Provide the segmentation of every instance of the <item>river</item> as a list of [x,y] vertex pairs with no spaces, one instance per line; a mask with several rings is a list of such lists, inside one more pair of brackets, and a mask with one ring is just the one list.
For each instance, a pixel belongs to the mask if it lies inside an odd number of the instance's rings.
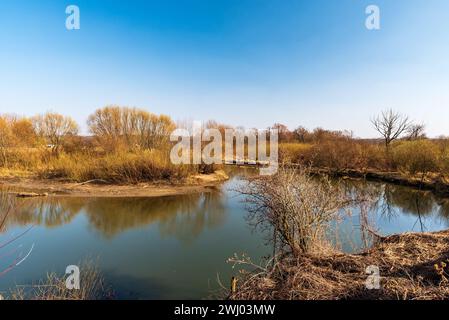
[[[218,190],[206,193],[156,198],[44,198],[21,200],[20,209],[7,219],[5,229],[0,231],[0,244],[28,230],[24,235],[0,251],[0,271],[12,261],[7,252],[18,250],[25,252],[34,245],[33,250],[28,258],[16,268],[0,278],[0,294],[17,285],[29,285],[45,277],[49,271],[64,274],[66,266],[77,264],[86,259],[95,259],[106,280],[113,287],[117,299],[192,299],[213,298],[218,285],[217,276],[226,286],[237,270],[225,261],[232,255],[246,253],[256,263],[272,252],[265,240],[265,235],[251,229],[246,220],[245,206],[241,198],[234,190],[242,181],[237,173]],[[377,196],[377,202],[369,210],[369,219],[374,228],[383,235],[411,231],[417,232],[443,230],[449,227],[449,199],[438,198],[431,193],[377,182],[353,181],[342,181],[348,189],[369,190]],[[360,226],[360,211],[357,206],[343,215],[344,219],[335,225],[335,230],[328,237],[345,252],[352,252],[362,249],[364,244]]]

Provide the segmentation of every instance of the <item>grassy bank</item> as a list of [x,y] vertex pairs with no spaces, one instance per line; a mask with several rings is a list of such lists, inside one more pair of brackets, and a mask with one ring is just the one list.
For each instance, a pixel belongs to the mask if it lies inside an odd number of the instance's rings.
[[[449,177],[438,174],[430,173],[423,178],[420,174],[412,174],[401,172],[395,172],[379,171],[370,169],[360,170],[348,169],[338,170],[326,168],[312,168],[311,171],[315,174],[326,174],[330,176],[344,179],[349,178],[364,179],[374,181],[386,182],[392,184],[410,187],[419,190],[427,190],[444,197],[449,196]],[[293,168],[299,167],[296,165],[289,165]]]
[[340,176],[362,177],[431,190],[444,194],[449,193],[449,143],[447,139],[424,139],[412,141],[402,140],[391,144],[387,150],[381,143],[374,141],[364,141],[342,136],[332,136],[325,139],[315,141],[308,143],[280,143],[280,161],[293,166],[309,166],[317,170]]
[[[192,166],[172,165],[166,151],[156,150],[128,151],[108,153],[95,152],[75,152],[71,153],[61,152],[56,155],[47,150],[27,151],[32,155],[28,157],[23,157],[27,160],[13,161],[6,167],[1,168],[0,173],[2,177],[32,178],[82,182],[93,180],[104,183],[119,184],[133,184],[141,182],[159,181],[182,182],[190,175],[200,172],[200,168]],[[14,157],[20,158],[19,154],[26,151],[15,151]]]
[[[331,251],[326,253],[314,254],[305,254],[299,257],[286,256],[265,270],[257,273],[251,273],[240,280],[238,288],[230,297],[232,299],[255,300],[278,300],[291,299],[308,300],[369,299],[392,300],[422,299],[429,300],[449,298],[449,275],[448,260],[449,244],[447,240],[449,236],[449,230],[445,232],[395,235],[381,239],[373,248],[359,254],[350,255]],[[369,290],[366,286],[368,275],[365,270],[369,266],[378,266],[380,276],[380,289]]]
[[165,152],[157,150],[147,150],[138,152],[114,153],[106,154],[102,156],[98,155],[93,156],[84,154],[64,154],[52,159],[44,165],[36,170],[39,177],[49,179],[65,179],[78,182],[93,180],[97,180],[112,183],[136,183],[148,181],[182,181],[190,174],[194,173],[193,169],[186,166],[176,166],[171,163],[169,157]]
[[[294,170],[282,168],[276,176],[252,178],[240,191],[247,204],[248,220],[251,225],[271,236],[267,239],[273,247],[273,253],[264,265],[256,265],[247,258],[235,256],[228,261],[234,264],[246,266],[245,271],[241,274],[228,297],[232,299],[282,300],[289,299],[309,300],[314,299],[449,299],[449,241],[449,231],[433,233],[417,233],[403,234],[384,237],[378,234],[370,224],[369,209],[376,201],[369,192],[339,188],[340,184],[329,181],[328,174],[320,175],[315,172],[311,175],[310,169],[298,168]],[[352,216],[350,208],[355,206],[359,209],[359,225],[366,247],[356,254],[343,253],[329,241],[328,235],[332,232],[332,223],[338,223],[347,215]],[[370,286],[376,284],[370,274],[377,269],[380,277],[379,287],[374,289]]]
[[141,109],[113,106],[109,106],[95,111],[88,119],[89,136],[79,136],[78,125],[72,118],[60,114],[48,113],[28,118],[6,115],[0,116],[0,177],[7,177],[49,179],[76,182],[94,181],[113,184],[135,184],[143,182],[184,182],[189,176],[201,173],[213,173],[217,167],[213,165],[173,165],[170,159],[170,151],[174,143],[168,138],[177,125],[166,115],[155,115]]

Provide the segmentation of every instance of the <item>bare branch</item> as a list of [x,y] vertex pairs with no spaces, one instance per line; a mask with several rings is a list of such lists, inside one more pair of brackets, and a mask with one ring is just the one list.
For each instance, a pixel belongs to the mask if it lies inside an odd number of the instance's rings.
[[374,127],[382,136],[385,142],[385,146],[388,148],[393,141],[396,140],[409,130],[410,126],[412,125],[408,117],[389,109],[390,110],[383,111],[381,115],[371,120]]

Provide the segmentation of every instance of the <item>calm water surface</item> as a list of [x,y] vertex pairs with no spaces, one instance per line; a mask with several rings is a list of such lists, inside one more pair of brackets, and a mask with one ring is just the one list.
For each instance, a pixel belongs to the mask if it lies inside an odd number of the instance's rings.
[[[265,244],[264,235],[252,231],[245,219],[246,213],[242,200],[233,190],[240,182],[238,177],[234,177],[219,190],[201,194],[146,199],[142,198],[52,198],[19,200],[24,202],[22,210],[8,219],[5,230],[0,231],[0,243],[34,226],[31,230],[17,241],[0,251],[0,271],[12,260],[7,253],[16,249],[26,251],[34,244],[34,250],[27,260],[11,272],[0,278],[0,293],[17,284],[29,284],[44,278],[47,272],[54,271],[62,275],[67,266],[89,258],[96,258],[105,277],[114,290],[118,299],[195,299],[208,298],[217,287],[217,274],[225,285],[236,271],[225,261],[235,253],[246,253],[257,262],[272,251]],[[345,181],[347,189],[368,190],[377,197],[377,204],[370,210],[369,219],[378,231],[384,235],[409,231],[432,231],[446,229],[449,225],[449,200],[437,198],[430,193],[380,183]],[[350,215],[337,225],[338,232],[332,235],[333,240],[345,251],[356,251],[362,246],[359,207],[353,207]]]

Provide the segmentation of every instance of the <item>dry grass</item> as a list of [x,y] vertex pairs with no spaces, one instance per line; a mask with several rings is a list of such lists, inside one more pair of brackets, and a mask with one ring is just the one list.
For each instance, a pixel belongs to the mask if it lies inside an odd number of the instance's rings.
[[135,183],[160,180],[177,181],[185,179],[190,172],[188,166],[176,166],[171,163],[169,157],[164,152],[156,150],[147,151],[107,154],[103,156],[93,156],[81,154],[75,154],[69,155],[63,154],[56,158],[51,159],[46,166],[39,170],[39,175],[44,178],[60,178],[72,181],[81,182],[91,180],[102,180],[112,183]]
[[[435,233],[417,234],[412,233],[392,236],[380,239],[378,243],[368,251],[353,255],[336,252],[313,254],[306,254],[296,258],[290,256],[282,258],[274,265],[261,272],[247,273],[240,279],[237,292],[231,295],[230,299],[256,299],[261,300],[278,299],[321,300],[356,299],[379,299],[383,300],[410,299],[449,299],[448,267],[441,271],[441,265],[448,262],[449,254],[449,231]],[[381,288],[377,290],[368,290],[365,285],[368,276],[365,272],[366,268],[371,265],[379,266],[381,279]],[[436,263],[439,267],[440,273],[436,269]]]
[[309,155],[313,144],[299,143],[279,143],[279,156],[282,162],[290,163],[300,163],[305,161],[305,157]]
[[400,170],[408,174],[423,173],[432,173],[449,176],[449,146],[447,139],[437,140],[425,139],[408,141],[408,140],[397,141],[391,144],[388,153],[385,147],[375,142],[371,142],[354,139],[347,137],[333,137],[312,142],[307,144],[301,143],[281,143],[279,147],[281,161],[288,163],[295,163],[305,165],[309,165],[319,168],[327,168],[335,170],[378,170],[388,172]]
[[[231,263],[252,267],[254,271],[242,272],[237,290],[230,294],[231,299],[283,300],[288,299],[310,300],[321,299],[331,300],[338,299],[449,299],[449,231],[436,233],[404,234],[387,237],[379,237],[371,229],[368,222],[364,227],[374,241],[374,246],[360,254],[345,254],[333,248],[323,237],[329,229],[329,221],[336,218],[338,209],[345,207],[347,202],[369,205],[371,196],[362,194],[349,199],[339,195],[339,190],[323,181],[319,184],[308,176],[307,171],[298,170],[293,173],[281,168],[276,176],[253,180],[243,192],[247,198],[250,222],[263,226],[274,234],[271,242],[277,251],[265,266],[257,266],[246,258],[233,257]],[[367,290],[366,283],[369,276],[366,272],[368,266],[377,266],[380,270],[381,288],[376,290]]]
[[101,300],[113,298],[113,292],[106,284],[95,263],[90,261],[80,264],[80,289],[69,290],[66,286],[65,278],[59,276],[55,273],[48,274],[46,279],[36,284],[28,286],[19,286],[11,292],[10,299],[17,300]]

